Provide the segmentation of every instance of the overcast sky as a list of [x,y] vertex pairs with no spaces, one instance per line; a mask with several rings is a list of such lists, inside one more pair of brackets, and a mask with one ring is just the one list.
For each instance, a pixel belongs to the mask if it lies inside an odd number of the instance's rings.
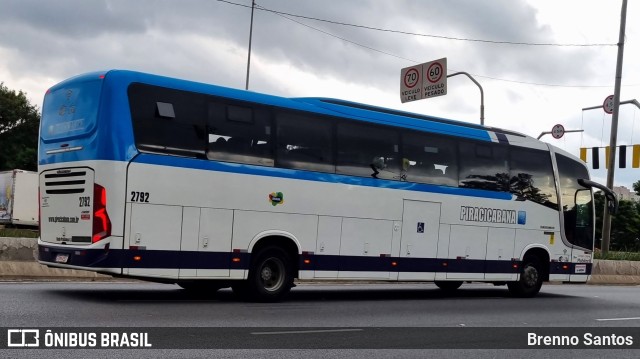
[[[584,129],[585,133],[567,134],[558,141],[547,135],[544,140],[577,155],[580,147],[604,146],[609,143],[610,117],[601,110],[581,111],[585,107],[600,105],[608,95],[613,94],[620,18],[621,0],[483,0],[257,0],[256,4],[264,9],[308,17],[295,17],[262,10],[255,10],[251,65],[250,90],[290,97],[314,96],[333,97],[470,122],[479,123],[480,96],[478,88],[464,76],[449,78],[447,96],[401,104],[399,93],[401,68],[445,57],[448,62],[448,72],[466,71],[476,77],[485,90],[485,125],[520,131],[534,137],[560,123],[567,129]],[[245,88],[251,0],[49,0],[0,0],[0,81],[10,88],[25,91],[32,102],[40,106],[46,89],[64,79],[84,72],[109,69],[129,69],[237,88]],[[629,0],[621,100],[640,99],[640,3]],[[618,144],[640,144],[640,110],[630,104],[621,107]],[[369,27],[442,37],[524,43],[603,45],[599,46],[544,46],[500,44],[401,34],[317,21],[309,17]],[[623,169],[616,172],[616,185],[629,186],[640,178],[640,169]],[[605,183],[606,170],[591,170],[593,178]]]

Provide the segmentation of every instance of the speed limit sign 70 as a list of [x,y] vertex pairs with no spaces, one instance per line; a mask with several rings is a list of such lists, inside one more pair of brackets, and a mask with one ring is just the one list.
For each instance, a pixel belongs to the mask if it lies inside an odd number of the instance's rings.
[[423,99],[422,92],[422,65],[412,66],[413,67],[403,68],[401,71],[401,99],[402,103],[412,101]]
[[420,75],[419,71],[415,68],[410,68],[403,77],[404,79],[404,85],[408,88],[413,88],[418,84],[420,79]]

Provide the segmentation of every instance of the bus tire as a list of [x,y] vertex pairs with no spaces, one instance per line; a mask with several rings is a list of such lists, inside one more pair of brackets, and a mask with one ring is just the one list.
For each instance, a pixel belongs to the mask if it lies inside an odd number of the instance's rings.
[[274,246],[269,246],[258,251],[251,263],[247,280],[242,283],[236,284],[233,288],[234,293],[246,300],[261,302],[275,302],[281,300],[284,296],[288,294],[293,284],[293,267],[289,255],[281,248]]
[[528,256],[524,258],[519,280],[514,282],[508,282],[507,284],[508,288],[512,295],[516,297],[527,298],[534,297],[540,291],[544,277],[542,266],[537,256]]
[[463,283],[462,281],[434,281],[435,285],[442,290],[446,292],[452,292],[460,288]]

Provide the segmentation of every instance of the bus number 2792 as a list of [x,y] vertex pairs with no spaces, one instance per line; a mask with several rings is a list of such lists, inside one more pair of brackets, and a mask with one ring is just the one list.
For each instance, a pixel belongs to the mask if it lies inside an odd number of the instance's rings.
[[134,202],[140,202],[149,203],[149,195],[151,195],[147,192],[145,192],[131,191],[131,201]]

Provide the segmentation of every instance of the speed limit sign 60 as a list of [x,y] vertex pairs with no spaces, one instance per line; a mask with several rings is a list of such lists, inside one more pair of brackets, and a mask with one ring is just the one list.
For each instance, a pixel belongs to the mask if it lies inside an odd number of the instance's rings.
[[438,60],[433,61],[423,64],[423,74],[424,78],[423,83],[423,94],[424,98],[427,98],[446,95],[447,91],[447,79],[446,75],[447,67],[446,57]]

